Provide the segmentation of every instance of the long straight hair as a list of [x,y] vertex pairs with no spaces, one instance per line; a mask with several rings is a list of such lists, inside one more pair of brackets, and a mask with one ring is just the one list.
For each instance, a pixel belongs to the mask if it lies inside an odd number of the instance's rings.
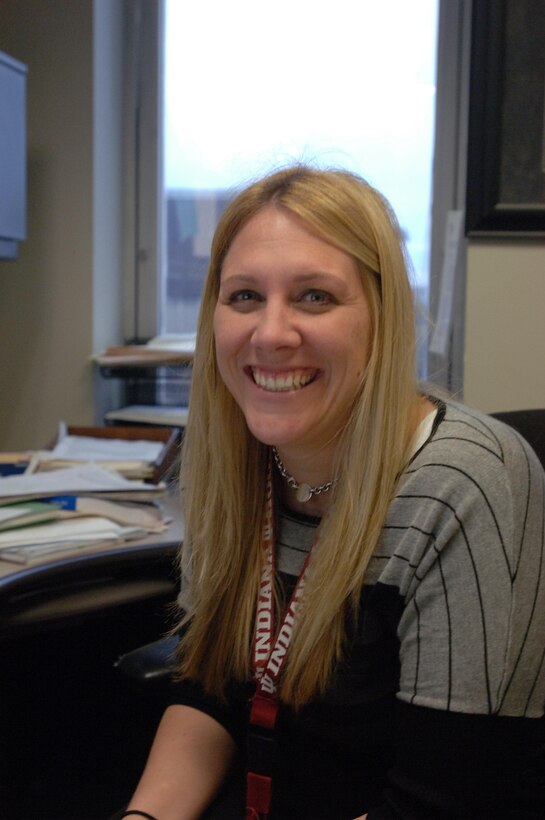
[[269,448],[257,441],[249,431],[241,411],[219,376],[214,347],[213,322],[223,261],[237,232],[260,210],[271,203],[298,215],[313,233],[352,256],[357,262],[372,319],[372,341],[368,365],[348,423],[339,438],[331,507],[321,526],[319,545],[312,555],[309,575],[281,686],[281,698],[295,707],[324,692],[336,664],[342,657],[347,616],[356,617],[367,566],[377,543],[397,481],[407,461],[410,438],[413,431],[416,388],[413,298],[408,275],[401,231],[386,199],[362,179],[348,172],[296,166],[276,172],[244,189],[226,208],[215,232],[200,313],[189,413],[182,458],[182,494],[185,519],[185,543],[182,561],[190,578],[191,609],[180,619],[186,626],[179,657],[179,676],[199,680],[207,691],[222,697],[229,679],[246,680],[251,674],[251,644],[262,562],[261,542]]

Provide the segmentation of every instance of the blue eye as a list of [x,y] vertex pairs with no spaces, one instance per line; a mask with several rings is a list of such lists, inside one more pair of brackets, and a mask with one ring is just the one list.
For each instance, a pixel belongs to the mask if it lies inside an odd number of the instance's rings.
[[326,291],[311,289],[303,293],[301,297],[301,301],[320,307],[321,306],[328,306],[334,302],[333,297]]
[[245,289],[243,290],[239,290],[230,295],[228,300],[229,304],[238,304],[260,299],[258,295],[255,291]]
[[248,312],[253,310],[259,303],[263,301],[263,297],[256,291],[249,289],[240,289],[228,294],[223,302],[239,312]]

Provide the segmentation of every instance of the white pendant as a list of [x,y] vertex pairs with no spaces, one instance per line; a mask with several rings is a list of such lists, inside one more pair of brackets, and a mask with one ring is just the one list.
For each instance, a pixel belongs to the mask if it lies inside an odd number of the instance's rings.
[[300,503],[304,503],[308,501],[312,496],[311,487],[307,484],[303,483],[299,485],[296,491],[296,498]]

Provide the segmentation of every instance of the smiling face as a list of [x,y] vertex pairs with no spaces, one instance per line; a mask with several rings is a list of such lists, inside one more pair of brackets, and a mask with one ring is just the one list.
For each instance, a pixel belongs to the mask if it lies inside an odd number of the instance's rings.
[[223,380],[244,414],[249,429],[260,442],[277,445],[282,458],[298,457],[330,452],[348,417],[364,376],[370,353],[372,326],[370,312],[357,264],[354,258],[310,232],[303,221],[285,208],[267,205],[247,222],[233,240],[222,266],[218,299],[214,316],[214,334],[218,367]]

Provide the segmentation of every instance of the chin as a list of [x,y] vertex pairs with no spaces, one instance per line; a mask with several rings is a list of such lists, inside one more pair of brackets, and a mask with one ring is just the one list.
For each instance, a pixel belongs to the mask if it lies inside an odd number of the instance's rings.
[[247,424],[252,435],[261,443],[268,446],[283,446],[288,445],[299,439],[299,435],[292,431],[283,431],[277,426],[272,425],[265,427],[261,425],[255,425]]
[[262,431],[253,429],[250,427],[250,432],[256,440],[265,445],[270,446],[277,445],[282,443],[276,434],[272,432],[267,433]]

